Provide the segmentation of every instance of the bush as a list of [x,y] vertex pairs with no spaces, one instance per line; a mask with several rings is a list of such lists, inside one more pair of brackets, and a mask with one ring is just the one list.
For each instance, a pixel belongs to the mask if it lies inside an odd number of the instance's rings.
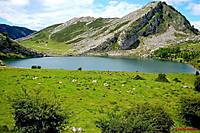
[[144,78],[140,77],[142,76],[136,75],[134,78],[134,80],[144,80]]
[[162,82],[169,82],[167,78],[166,79],[166,74],[159,74],[157,78],[156,77],[155,81]]
[[30,68],[35,69],[41,69],[41,66],[38,66],[34,65]]
[[187,96],[189,97],[183,97],[181,100],[181,115],[186,124],[193,127],[198,128],[200,129],[200,97],[191,97]]
[[40,133],[56,133],[60,131],[64,123],[65,125],[66,123],[66,116],[62,111],[59,106],[58,102],[55,102],[56,97],[51,101],[50,102],[49,98],[45,98],[41,97],[39,93],[37,93],[33,95],[35,92],[28,94],[26,90],[23,90],[23,93],[12,99],[12,107],[14,111],[13,113],[15,122],[16,129],[20,131],[25,133],[29,132]]
[[109,116],[107,120],[105,119],[101,119],[98,121],[97,122],[97,127],[99,127],[101,129],[102,133],[117,133],[115,132],[124,133],[130,133],[135,132],[139,133],[148,132],[164,132],[168,133],[173,125],[173,122],[167,113],[160,107],[156,106],[152,106],[148,104],[144,104],[140,105],[137,105],[133,108],[125,112],[120,115],[116,113],[113,113],[109,114]]
[[83,71],[82,70],[81,66],[80,68],[78,68],[79,71]]
[[195,81],[194,86],[195,86],[195,90],[200,92],[200,76],[198,76]]

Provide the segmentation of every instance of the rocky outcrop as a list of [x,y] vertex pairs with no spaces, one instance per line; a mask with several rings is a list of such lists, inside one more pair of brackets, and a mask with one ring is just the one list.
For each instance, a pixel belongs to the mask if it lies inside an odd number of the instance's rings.
[[133,32],[131,33],[126,34],[128,33],[124,31],[120,34],[120,35],[118,39],[118,44],[119,42],[120,49],[125,50],[129,50],[134,48],[134,49],[138,47],[139,45],[139,39],[137,34]]

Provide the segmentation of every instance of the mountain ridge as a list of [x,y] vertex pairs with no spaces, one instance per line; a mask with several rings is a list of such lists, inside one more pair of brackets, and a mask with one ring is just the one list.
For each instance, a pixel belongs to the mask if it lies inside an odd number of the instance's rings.
[[5,33],[3,34],[7,33],[9,37],[15,40],[16,39],[17,39],[28,36],[29,35],[30,35],[36,31],[32,30],[31,30],[27,28],[23,27],[16,26],[12,26],[4,24],[0,24],[0,33]]
[[[21,41],[24,46],[29,47],[29,44],[37,46],[37,47],[30,47],[36,50],[38,46],[39,47],[44,49],[48,48],[48,43],[61,43],[64,47],[64,43],[70,49],[62,52],[58,54],[65,55],[99,55],[122,56],[130,56],[135,55],[142,56],[146,56],[150,55],[153,51],[160,47],[164,47],[169,44],[176,43],[180,39],[198,35],[199,31],[192,26],[185,16],[184,16],[174,8],[168,5],[164,2],[157,1],[155,2],[151,2],[142,8],[131,13],[121,18],[99,18],[87,17],[75,18],[64,23],[59,24],[48,27],[40,31]],[[36,42],[42,42],[37,44]]]

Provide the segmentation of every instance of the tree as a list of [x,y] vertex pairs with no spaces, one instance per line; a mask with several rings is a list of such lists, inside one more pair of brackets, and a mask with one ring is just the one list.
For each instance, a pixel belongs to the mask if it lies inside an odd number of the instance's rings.
[[40,92],[27,93],[26,89],[23,89],[23,93],[19,95],[12,99],[12,107],[14,110],[13,114],[14,116],[16,129],[17,128],[20,132],[29,133],[35,132],[40,133],[56,133],[60,131],[62,127],[62,125],[67,123],[66,119],[67,117],[60,108],[59,103],[55,101],[56,97],[52,100],[50,100],[41,96],[40,97]]
[[157,106],[153,106],[147,103],[143,104],[138,104],[134,107],[123,113],[122,114],[112,113],[108,115],[108,119],[101,119],[98,121],[97,122],[97,127],[99,127],[101,129],[102,133],[130,133],[137,132],[135,133],[152,132],[162,132],[169,133],[171,128],[173,125],[174,124],[171,118],[170,117],[161,107]]

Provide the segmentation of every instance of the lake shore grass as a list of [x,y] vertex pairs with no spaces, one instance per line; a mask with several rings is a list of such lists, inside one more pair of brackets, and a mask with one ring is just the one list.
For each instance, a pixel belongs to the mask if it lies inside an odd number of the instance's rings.
[[[86,133],[101,132],[96,126],[95,123],[99,118],[106,116],[107,112],[117,109],[123,111],[130,108],[137,103],[142,103],[147,102],[162,106],[171,117],[175,123],[175,128],[180,127],[186,127],[179,114],[180,110],[180,99],[184,96],[200,96],[198,92],[194,91],[194,87],[195,75],[191,74],[167,74],[168,83],[159,82],[155,81],[158,75],[154,73],[128,72],[91,71],[77,71],[57,70],[43,69],[39,70],[35,69],[25,69],[0,67],[0,117],[0,127],[5,125],[12,129],[14,125],[14,122],[12,114],[11,106],[7,98],[16,95],[17,92],[24,88],[28,90],[42,90],[44,93],[44,97],[48,97],[47,92],[53,92],[63,101],[61,105],[65,112],[71,111],[70,122],[70,127],[82,127]],[[144,80],[137,80],[133,79],[139,74]],[[173,81],[177,77],[181,82]]]

